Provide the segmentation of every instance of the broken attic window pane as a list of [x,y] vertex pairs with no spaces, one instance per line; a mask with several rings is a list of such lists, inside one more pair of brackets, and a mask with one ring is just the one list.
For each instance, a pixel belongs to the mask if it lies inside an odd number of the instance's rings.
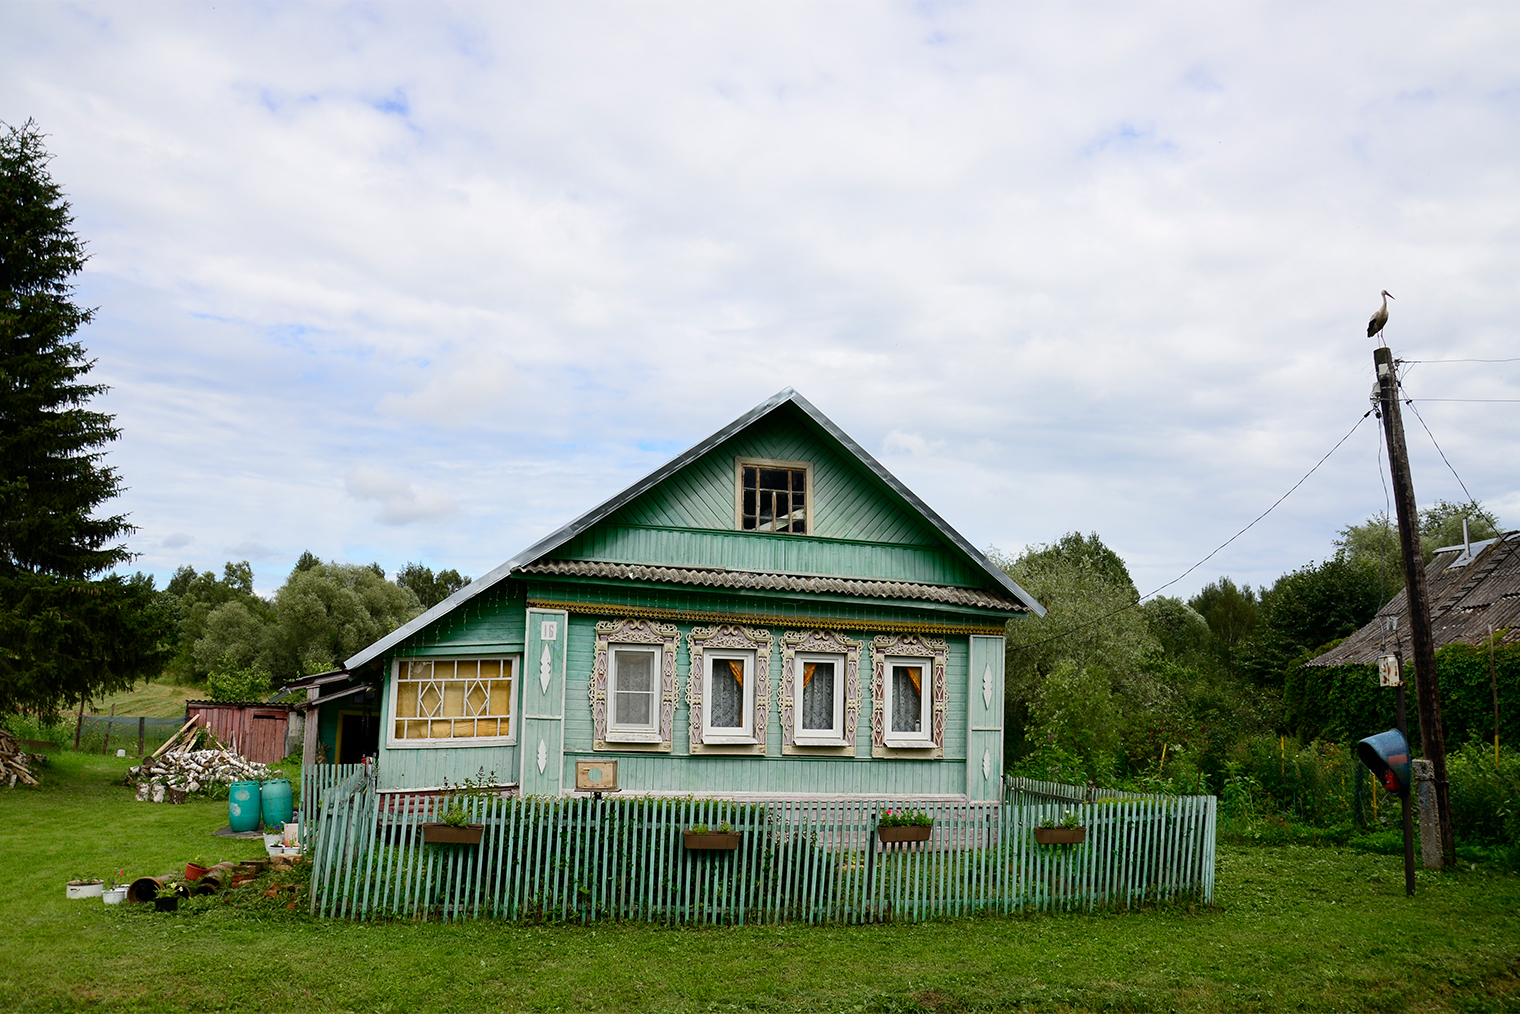
[[745,465],[741,471],[742,478],[740,526],[742,530],[807,534],[805,502],[807,479],[807,468],[766,468]]

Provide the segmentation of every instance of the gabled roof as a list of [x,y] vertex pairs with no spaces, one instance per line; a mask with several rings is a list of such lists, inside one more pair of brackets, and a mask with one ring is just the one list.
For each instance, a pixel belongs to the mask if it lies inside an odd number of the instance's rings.
[[[1426,568],[1433,638],[1437,648],[1453,643],[1481,644],[1487,641],[1489,630],[1508,630],[1499,643],[1520,642],[1520,531],[1511,531],[1497,538],[1464,546],[1444,547],[1433,552]],[[1372,664],[1401,645],[1408,651],[1411,626],[1406,588],[1380,609],[1378,616],[1339,645],[1305,664],[1313,666]],[[1395,631],[1386,635],[1382,629],[1383,617],[1398,617]]]
[[343,666],[350,671],[375,659],[467,601],[483,593],[513,573],[541,559],[591,528],[753,424],[787,404],[795,406],[847,451],[855,460],[908,504],[948,542],[968,558],[1017,603],[1043,617],[1046,609],[965,539],[854,440],[790,386],[760,404],[650,474],[533,545],[417,617],[349,658]]

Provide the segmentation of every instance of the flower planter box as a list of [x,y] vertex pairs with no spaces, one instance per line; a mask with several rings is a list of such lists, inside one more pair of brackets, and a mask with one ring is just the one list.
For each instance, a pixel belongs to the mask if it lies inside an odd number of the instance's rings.
[[932,830],[932,825],[909,825],[901,826],[878,827],[877,831],[879,839],[883,844],[926,841],[931,838]]
[[480,843],[484,828],[484,824],[474,824],[458,827],[442,823],[425,823],[422,825],[424,841],[430,844],[458,844],[475,845]]
[[1035,841],[1041,845],[1064,844],[1081,844],[1085,842],[1086,827],[1073,827],[1035,828]]
[[103,882],[98,880],[88,881],[71,881],[66,884],[66,897],[73,900],[97,897],[101,897],[103,893]]
[[740,832],[721,832],[713,831],[705,832],[683,831],[683,839],[684,847],[688,850],[717,850],[728,851],[735,850],[740,846]]

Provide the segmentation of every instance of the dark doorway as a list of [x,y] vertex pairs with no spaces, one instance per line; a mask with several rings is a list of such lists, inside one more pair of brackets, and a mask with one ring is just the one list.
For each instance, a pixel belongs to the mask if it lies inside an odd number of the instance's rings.
[[366,757],[375,755],[378,750],[378,740],[379,724],[377,717],[367,712],[362,714],[345,713],[340,715],[339,742],[339,753],[337,764],[355,764],[360,762]]

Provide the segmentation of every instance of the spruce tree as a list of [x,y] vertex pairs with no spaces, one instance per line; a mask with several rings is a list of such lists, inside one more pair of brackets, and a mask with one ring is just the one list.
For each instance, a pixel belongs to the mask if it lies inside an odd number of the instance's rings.
[[69,204],[48,173],[49,156],[38,128],[30,121],[18,129],[0,123],[0,714],[25,709],[50,715],[60,704],[129,685],[161,667],[172,632],[169,611],[147,577],[97,576],[133,558],[121,540],[134,530],[123,514],[96,517],[96,509],[122,490],[117,472],[104,463],[104,447],[119,437],[112,416],[88,407],[106,388],[85,379],[94,364],[75,335],[94,312],[75,303],[73,281],[87,259],[84,244],[73,232]]

